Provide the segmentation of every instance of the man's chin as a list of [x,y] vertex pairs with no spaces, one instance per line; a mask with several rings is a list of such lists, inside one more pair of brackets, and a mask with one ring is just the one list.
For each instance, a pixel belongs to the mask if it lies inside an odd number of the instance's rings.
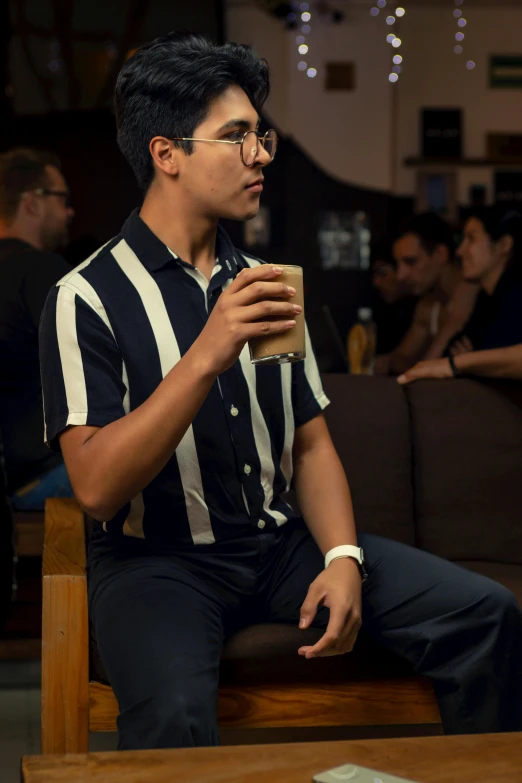
[[242,222],[246,222],[254,218],[258,214],[259,210],[259,205],[254,209],[252,208],[247,211],[243,210],[236,213],[224,214],[221,216],[223,219],[227,219]]

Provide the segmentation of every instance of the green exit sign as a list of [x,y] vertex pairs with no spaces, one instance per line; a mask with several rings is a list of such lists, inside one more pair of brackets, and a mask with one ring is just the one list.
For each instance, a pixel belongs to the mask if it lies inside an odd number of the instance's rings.
[[495,88],[509,88],[522,89],[522,55],[492,55],[490,58],[490,87]]

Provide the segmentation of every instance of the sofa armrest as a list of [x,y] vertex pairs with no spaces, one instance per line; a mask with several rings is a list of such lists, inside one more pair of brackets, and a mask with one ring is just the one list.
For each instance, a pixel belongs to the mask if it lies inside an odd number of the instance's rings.
[[41,740],[43,753],[88,752],[88,716],[89,704],[88,681],[88,663],[89,657],[85,537],[83,513],[74,499],[48,499],[46,505],[43,568],[42,649],[42,729]]

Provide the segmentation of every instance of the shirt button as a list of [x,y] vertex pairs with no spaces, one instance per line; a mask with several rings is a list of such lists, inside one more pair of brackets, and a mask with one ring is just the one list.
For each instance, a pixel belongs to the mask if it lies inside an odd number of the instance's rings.
[[261,520],[259,520],[257,524],[257,525],[259,529],[263,529],[265,526],[265,521]]
[[245,464],[244,468],[244,472],[246,475],[250,475],[251,471],[252,470],[250,465],[246,464]]
[[230,410],[231,415],[235,417],[238,415],[239,411],[234,405],[233,405]]

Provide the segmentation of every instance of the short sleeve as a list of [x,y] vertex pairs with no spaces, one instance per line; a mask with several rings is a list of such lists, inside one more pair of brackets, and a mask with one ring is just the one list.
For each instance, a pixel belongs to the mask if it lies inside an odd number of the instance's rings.
[[317,364],[307,326],[306,331],[306,360],[292,364],[292,401],[294,413],[294,420],[296,429],[321,413],[330,402],[323,389]]
[[68,425],[104,426],[124,416],[128,408],[127,388],[123,361],[104,310],[96,307],[67,284],[61,284],[52,289],[45,304],[40,325],[40,353],[46,444],[59,451],[58,436]]

